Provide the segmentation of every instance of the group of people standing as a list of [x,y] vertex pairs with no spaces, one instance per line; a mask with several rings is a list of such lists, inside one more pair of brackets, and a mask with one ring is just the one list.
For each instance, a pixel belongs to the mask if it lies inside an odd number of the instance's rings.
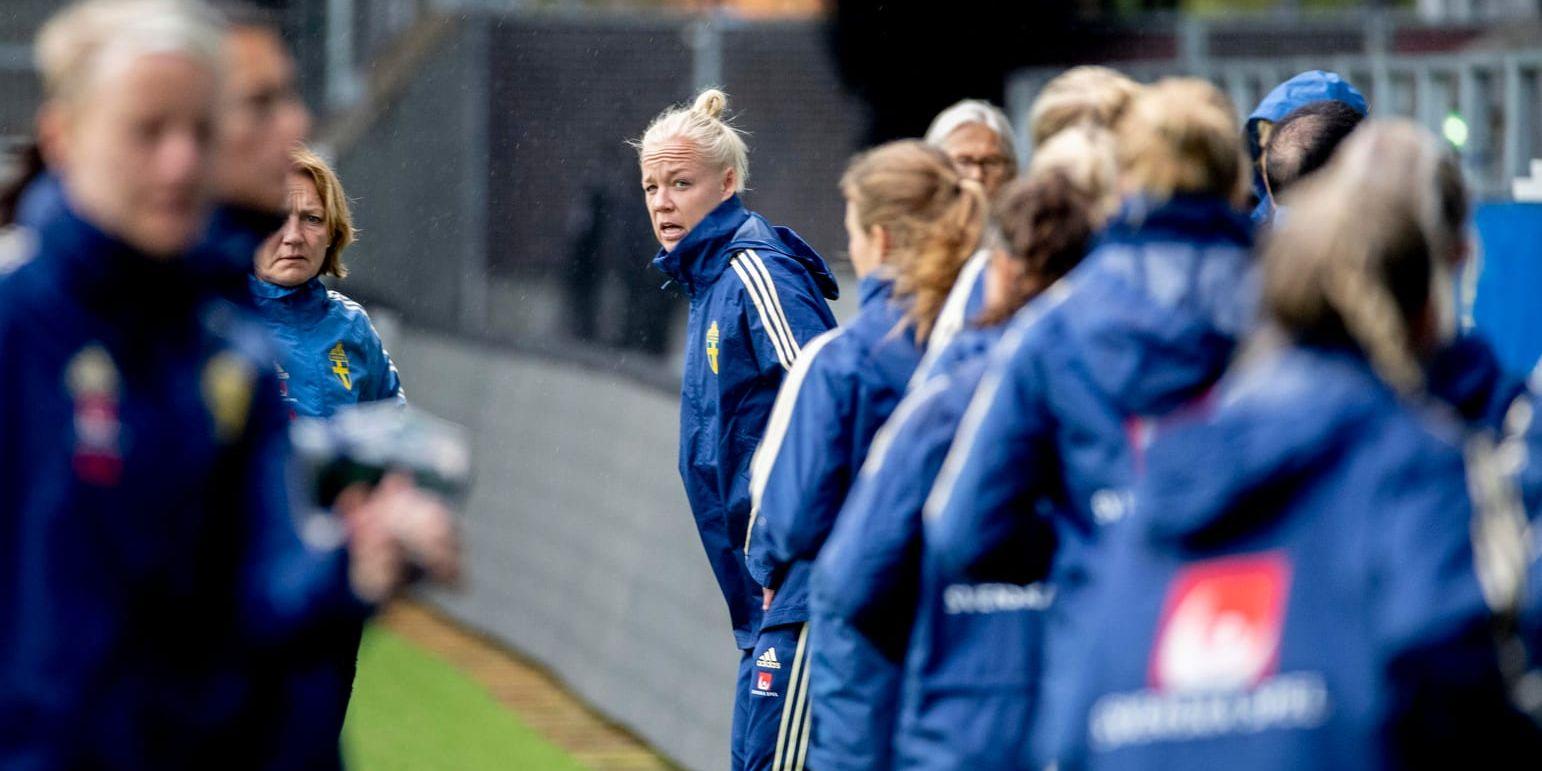
[[923,140],[898,140],[856,155],[839,181],[860,308],[839,326],[826,304],[838,291],[827,265],[801,238],[744,208],[747,150],[716,89],[659,115],[637,143],[645,203],[662,249],[653,263],[690,295],[681,410],[680,473],[741,651],[731,746],[734,769],[1424,767],[1531,757],[1540,736],[1529,645],[1542,641],[1528,514],[1542,509],[1533,392],[1458,321],[1454,279],[1467,257],[1469,201],[1453,149],[1410,121],[1369,119],[1366,98],[1334,72],[1307,71],[1278,86],[1246,121],[1211,83],[1176,77],[1143,86],[1106,67],[1075,67],[1048,83],[1029,113],[1033,152],[1021,177],[1008,118],[987,103],[966,100],[940,113]]
[[34,48],[44,90],[35,145],[7,202],[7,227],[0,239],[0,434],[0,767],[11,769],[327,768],[340,766],[339,743],[362,625],[375,609],[416,576],[453,580],[459,566],[455,530],[445,505],[400,472],[348,488],[326,510],[296,483],[288,434],[293,418],[324,418],[361,401],[406,402],[396,370],[363,309],[319,280],[346,274],[343,253],[356,237],[346,195],[334,169],[302,144],[311,121],[295,90],[295,68],[273,17],[247,5],[186,0],[82,0],[59,11],[40,31]]

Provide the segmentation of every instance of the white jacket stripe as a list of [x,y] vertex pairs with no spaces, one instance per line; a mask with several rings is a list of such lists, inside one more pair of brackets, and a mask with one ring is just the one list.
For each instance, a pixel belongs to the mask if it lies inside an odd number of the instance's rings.
[[845,330],[840,327],[826,331],[812,340],[806,353],[800,356],[784,381],[778,393],[768,420],[767,430],[751,461],[750,492],[752,505],[745,543],[745,554],[749,556],[750,546],[768,478],[787,434],[793,410],[808,370],[823,347]]
[[780,327],[774,323],[769,313],[771,305],[764,299],[758,283],[741,263],[740,257],[734,257],[729,264],[739,277],[758,312],[762,325],[771,341],[779,361],[784,369],[790,369],[795,357],[783,338]]
[[747,257],[747,262],[763,280],[765,291],[772,303],[773,318],[779,322],[794,358],[801,352],[801,347],[792,331],[779,298],[779,294],[775,284],[762,258],[753,250],[745,250],[743,255]]

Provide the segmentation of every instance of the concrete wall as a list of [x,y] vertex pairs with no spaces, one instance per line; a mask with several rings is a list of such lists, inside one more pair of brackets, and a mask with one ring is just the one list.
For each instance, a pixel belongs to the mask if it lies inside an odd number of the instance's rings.
[[460,621],[541,662],[591,704],[685,766],[712,770],[726,766],[737,657],[724,605],[705,560],[675,467],[678,403],[675,395],[599,370],[527,358],[407,327],[387,338],[413,403],[472,428],[478,476],[464,515],[467,581],[463,591],[430,595],[430,599]]

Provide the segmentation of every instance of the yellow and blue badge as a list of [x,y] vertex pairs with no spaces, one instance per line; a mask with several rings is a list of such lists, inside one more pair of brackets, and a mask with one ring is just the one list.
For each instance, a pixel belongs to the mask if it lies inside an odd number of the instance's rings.
[[345,389],[351,391],[352,386],[351,377],[350,362],[340,340],[329,352],[328,359],[332,363],[331,372],[336,375]]
[[211,358],[205,366],[202,377],[202,388],[206,406],[212,419],[216,437],[222,443],[228,444],[239,438],[245,430],[252,403],[253,391],[256,375],[255,369],[247,360],[230,351],[223,351]]
[[720,349],[719,347],[720,339],[720,333],[717,323],[713,321],[706,333],[705,342],[705,348],[711,370],[714,375],[718,374],[719,366],[718,362]]

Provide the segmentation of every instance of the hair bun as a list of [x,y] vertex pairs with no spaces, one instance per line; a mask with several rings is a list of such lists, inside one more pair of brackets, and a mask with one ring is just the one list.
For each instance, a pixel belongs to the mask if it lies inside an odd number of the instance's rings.
[[720,119],[727,106],[728,97],[722,90],[709,88],[701,92],[695,99],[692,110],[714,119]]

